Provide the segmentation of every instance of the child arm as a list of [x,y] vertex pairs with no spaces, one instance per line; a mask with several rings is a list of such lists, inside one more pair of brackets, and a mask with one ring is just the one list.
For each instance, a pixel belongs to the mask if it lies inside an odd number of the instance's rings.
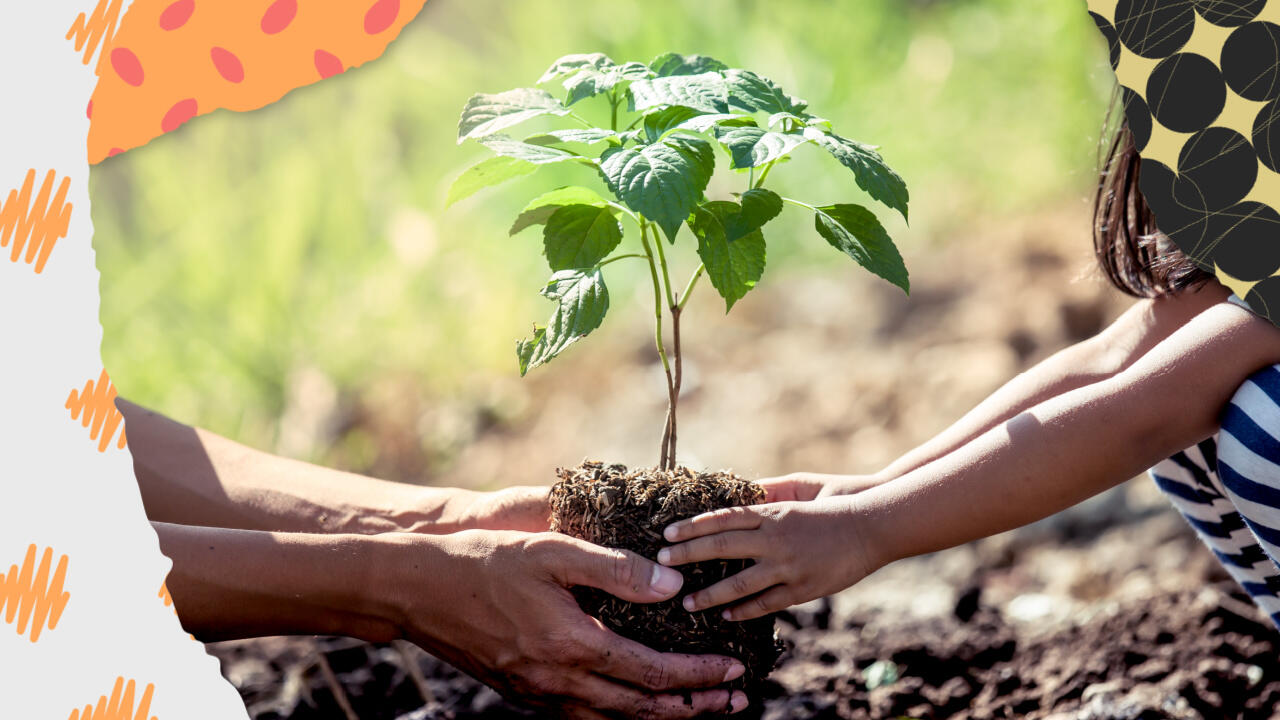
[[766,487],[779,486],[778,499],[800,500],[859,492],[896,478],[942,457],[1016,415],[1060,394],[1109,378],[1120,372],[1207,308],[1226,299],[1228,291],[1215,281],[1199,289],[1164,298],[1139,300],[1108,327],[1095,336],[1063,349],[1012,379],[943,431],[905,454],[877,473],[867,476],[831,475],[796,473],[781,478],[765,480]]
[[1280,329],[1241,308],[1221,303],[1202,312],[1124,370],[1108,378],[1058,395],[1019,413],[947,455],[891,481],[858,494],[803,503],[782,503],[718,511],[674,524],[667,529],[667,539],[681,544],[666,548],[658,560],[674,565],[717,557],[752,558],[758,562],[746,571],[692,595],[686,606],[696,610],[739,600],[728,612],[734,620],[751,618],[840,590],[892,560],[947,548],[1033,522],[1134,476],[1161,459],[1214,433],[1221,409],[1250,374],[1280,360]]

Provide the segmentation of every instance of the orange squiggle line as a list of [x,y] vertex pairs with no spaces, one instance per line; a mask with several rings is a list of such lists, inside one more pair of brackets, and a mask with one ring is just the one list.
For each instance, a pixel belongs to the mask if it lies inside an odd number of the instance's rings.
[[0,248],[7,246],[12,238],[13,246],[10,259],[13,263],[18,261],[25,245],[27,249],[24,261],[30,265],[35,259],[35,272],[40,274],[57,240],[66,236],[73,205],[65,201],[71,179],[65,176],[50,203],[50,194],[53,190],[55,170],[49,170],[33,204],[31,196],[37,171],[29,169],[21,190],[11,190],[0,211]]
[[103,51],[99,56],[99,64],[106,55],[115,34],[123,0],[99,0],[92,16],[87,17],[85,13],[80,13],[64,37],[69,40],[75,37],[75,51],[84,50],[82,63],[87,66],[100,43]]
[[[67,720],[147,720],[155,684],[147,683],[134,713],[134,706],[135,681],[131,678],[126,685],[123,677],[117,677],[110,698],[101,695],[96,705],[85,705],[83,710],[73,709]],[[153,715],[150,720],[157,720]]]
[[[87,381],[82,391],[78,392],[72,388],[64,407],[71,411],[71,419],[76,420],[83,412],[82,423],[83,427],[91,427],[90,438],[99,440],[98,448],[101,453],[106,450],[116,429],[123,420],[123,416],[114,404],[117,393],[104,368],[96,384],[93,380]],[[121,428],[117,447],[124,448],[127,443],[125,430]]]
[[45,624],[51,630],[55,628],[69,597],[69,593],[62,590],[69,558],[62,554],[51,581],[48,577],[53,551],[46,546],[37,570],[35,564],[36,544],[31,544],[28,548],[21,568],[11,564],[8,576],[0,574],[0,608],[5,608],[5,622],[11,624],[17,619],[16,631],[20,635],[25,633],[29,620],[31,624],[29,638],[32,643],[37,641]]
[[172,598],[167,588],[167,582],[162,582],[157,596],[162,599],[163,602],[166,607],[172,606]]

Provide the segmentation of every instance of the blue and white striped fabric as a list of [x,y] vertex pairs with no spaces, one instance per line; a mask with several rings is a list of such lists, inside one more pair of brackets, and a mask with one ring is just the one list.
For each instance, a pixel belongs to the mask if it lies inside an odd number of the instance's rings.
[[1219,434],[1175,455],[1151,468],[1149,473],[1214,554],[1266,614],[1280,627],[1280,486],[1280,375],[1280,364],[1254,373],[1239,389],[1224,412]]

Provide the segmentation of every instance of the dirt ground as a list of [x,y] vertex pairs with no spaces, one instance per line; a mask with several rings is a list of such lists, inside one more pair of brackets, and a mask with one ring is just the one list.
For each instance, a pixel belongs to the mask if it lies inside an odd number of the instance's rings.
[[[1147,479],[1140,478],[1039,524],[952,550],[891,565],[844,593],[785,613],[778,623],[790,649],[767,685],[764,703],[753,709],[767,718],[1050,718],[1057,720],[1280,717],[1280,636],[1257,614]],[[773,274],[727,318],[714,303],[692,304],[685,326],[700,333],[689,345],[681,421],[681,462],[697,467],[729,467],[750,478],[792,471],[862,472],[876,469],[954,420],[1002,382],[1057,349],[1094,333],[1126,306],[1090,269],[1087,207],[1082,203],[1020,224],[1003,224],[906,251],[914,288],[910,298],[858,271],[835,275]],[[642,321],[605,329],[610,341],[571,351],[550,370],[526,378],[487,377],[460,398],[430,398],[393,377],[349,393],[310,426],[331,434],[359,427],[377,442],[375,460],[360,469],[384,477],[470,487],[550,483],[554,467],[576,465],[585,456],[632,465],[653,464],[664,408],[660,374]],[[350,718],[406,720],[531,717],[483,687],[408,645],[372,646],[342,638],[271,638],[210,645],[256,719]]]

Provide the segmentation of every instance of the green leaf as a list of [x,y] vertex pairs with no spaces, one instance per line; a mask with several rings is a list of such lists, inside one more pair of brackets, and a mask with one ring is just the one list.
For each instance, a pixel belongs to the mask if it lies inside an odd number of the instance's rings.
[[644,116],[644,130],[649,142],[655,142],[667,134],[676,130],[687,130],[693,132],[704,132],[716,126],[746,126],[755,124],[754,118],[749,115],[726,113],[703,114],[689,107],[674,105],[651,112]]
[[885,230],[873,213],[861,206],[850,204],[838,204],[815,208],[815,228],[831,245],[848,255],[865,268],[909,293],[909,282],[908,273],[901,256]]
[[593,267],[607,256],[622,241],[622,228],[615,215],[614,209],[607,206],[602,207],[588,204],[573,204],[558,208],[549,217],[544,229],[544,249],[550,267],[554,271]]
[[522,160],[536,165],[569,161],[577,161],[591,164],[591,160],[580,155],[556,148],[547,146],[512,140],[502,136],[487,138],[481,141],[485,147],[500,156]]
[[751,111],[800,114],[807,106],[807,102],[786,94],[774,81],[747,70],[732,69],[725,71],[724,75],[729,95],[730,105]]
[[723,76],[717,72],[707,72],[696,75],[684,75],[635,80],[630,87],[634,109],[642,111],[659,106],[681,105],[706,113],[728,113],[728,93]]
[[889,167],[873,147],[832,134],[827,134],[814,127],[805,128],[804,136],[816,142],[844,165],[853,171],[858,185],[875,199],[889,207],[898,210],[907,220],[909,196],[907,186],[900,176]]
[[557,302],[557,307],[546,327],[535,327],[533,339],[517,342],[517,348],[521,375],[551,360],[577,341],[599,327],[609,307],[609,297],[599,267],[587,269],[575,269],[556,272],[540,294]]
[[781,213],[783,205],[782,198],[772,191],[764,188],[755,188],[743,193],[739,198],[741,213],[735,218],[731,217],[727,226],[729,240],[733,240],[760,228]]
[[714,170],[714,152],[710,144],[701,138],[674,135],[656,143],[636,148],[610,147],[601,156],[600,170],[610,190],[627,206],[658,224],[671,242],[703,192]]
[[548,114],[565,115],[570,111],[553,96],[542,89],[520,88],[496,94],[478,94],[471,97],[464,108],[459,123],[458,143],[470,138],[484,137],[532,118]]
[[563,142],[571,142],[591,144],[618,137],[618,133],[611,130],[596,128],[571,128],[542,133],[525,138],[524,142],[539,145],[545,145]]
[[765,240],[758,227],[742,235],[734,236],[743,225],[741,218],[742,208],[738,203],[727,201],[712,201],[696,207],[690,220],[690,228],[698,240],[697,253],[705,266],[709,280],[726,302],[726,313],[740,299],[756,285],[762,275],[766,260]]
[[645,134],[649,142],[655,142],[667,133],[678,128],[687,121],[696,117],[708,117],[701,115],[698,111],[688,107],[677,105],[673,105],[645,115],[643,119],[643,126]]
[[608,202],[589,188],[577,186],[566,186],[543,194],[526,205],[514,222],[509,232],[513,236],[528,227],[546,223],[552,213],[564,206],[577,204],[604,207]]
[[563,84],[568,92],[565,105],[572,105],[579,101],[611,90],[622,83],[650,77],[652,74],[648,67],[640,63],[631,62],[621,66],[615,66],[600,70],[589,68],[585,68],[567,78]]
[[720,72],[728,69],[727,65],[711,57],[700,55],[684,55],[676,53],[667,53],[656,58],[648,65],[657,76],[695,75],[710,72]]
[[572,54],[564,56],[556,60],[536,83],[542,84],[558,77],[575,73],[588,68],[600,70],[616,66],[614,61],[602,53],[591,53],[587,54]]
[[755,127],[732,127],[730,128],[717,128],[714,132],[716,139],[728,149],[732,157],[732,167],[736,169],[760,166],[787,155],[796,147],[809,141],[801,135],[774,132]]
[[508,180],[533,173],[538,169],[537,165],[513,157],[493,157],[483,161],[465,171],[450,187],[446,201],[446,208],[484,188],[502,183]]

